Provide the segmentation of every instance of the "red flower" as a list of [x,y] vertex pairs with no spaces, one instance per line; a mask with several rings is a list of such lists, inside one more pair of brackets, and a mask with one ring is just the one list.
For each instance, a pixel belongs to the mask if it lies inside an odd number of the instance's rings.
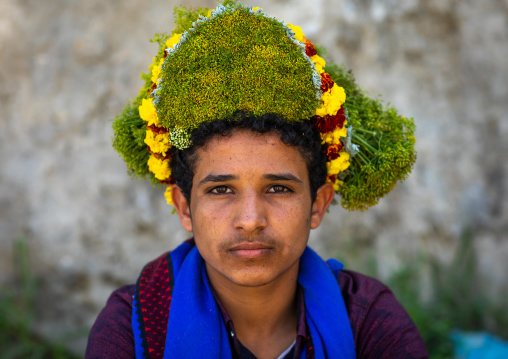
[[147,90],[148,94],[151,94],[153,91],[154,90],[157,88],[157,84],[154,83],[151,88]]
[[172,177],[168,177],[170,178],[164,180],[160,180],[158,181],[162,184],[168,185],[172,185],[176,183],[174,179]]
[[160,134],[167,133],[168,131],[166,128],[162,127],[158,127],[154,125],[146,126],[146,128],[150,130],[156,134]]
[[333,81],[328,73],[321,73],[321,89],[323,93],[327,92],[329,90],[333,87],[334,83],[334,81]]
[[173,156],[172,155],[169,151],[164,157],[163,155],[159,153],[155,153],[151,150],[150,146],[147,146],[147,148],[148,152],[152,154],[155,158],[164,160],[169,159]]
[[307,56],[311,57],[317,54],[317,50],[315,46],[307,39],[305,41],[306,48],[306,52]]
[[337,175],[327,175],[326,178],[328,180],[332,182],[330,183],[335,183],[336,179],[337,179]]
[[343,147],[342,143],[337,144],[329,145],[326,150],[326,154],[327,156],[330,161],[335,159],[339,157],[339,153],[343,148]]
[[342,128],[346,119],[344,113],[344,109],[342,106],[336,114],[337,115],[321,117],[319,116],[314,116],[311,118],[312,126],[318,129],[320,133],[325,133],[329,132],[333,130],[337,127]]

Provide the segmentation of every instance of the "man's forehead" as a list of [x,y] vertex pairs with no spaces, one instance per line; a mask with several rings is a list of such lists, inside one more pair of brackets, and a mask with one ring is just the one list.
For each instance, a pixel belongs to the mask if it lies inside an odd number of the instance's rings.
[[281,173],[287,173],[299,178],[307,173],[302,173],[302,164],[306,172],[306,164],[304,159],[297,147],[284,144],[276,131],[262,134],[247,130],[235,130],[227,136],[215,136],[203,147],[196,150],[197,159],[196,166],[196,175],[204,177],[210,174],[219,175],[233,175],[238,176],[245,172],[256,172],[265,176]]
[[242,129],[236,128],[226,135],[222,134],[215,135],[201,148],[206,152],[210,147],[217,148],[223,146],[227,146],[230,144],[235,144],[245,142],[247,138],[253,142],[251,143],[257,143],[261,145],[268,144],[274,145],[281,144],[285,145],[280,138],[280,133],[275,130],[264,133],[255,132],[249,129]]

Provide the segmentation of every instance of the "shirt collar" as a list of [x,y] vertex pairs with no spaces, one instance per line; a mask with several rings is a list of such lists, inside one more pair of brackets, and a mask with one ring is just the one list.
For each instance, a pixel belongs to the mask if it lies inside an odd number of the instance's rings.
[[[295,347],[295,358],[299,358],[304,348],[307,336],[307,330],[305,314],[305,305],[303,289],[300,285],[298,285],[296,294],[297,300],[297,335]],[[220,311],[227,330],[231,346],[234,350],[234,356],[238,359],[238,354],[244,347],[237,338],[233,322],[223,305],[216,294],[212,286],[211,289]]]

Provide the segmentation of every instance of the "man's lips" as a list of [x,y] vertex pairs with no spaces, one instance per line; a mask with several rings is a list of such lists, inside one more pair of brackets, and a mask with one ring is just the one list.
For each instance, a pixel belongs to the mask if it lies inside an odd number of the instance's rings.
[[234,246],[229,249],[231,254],[237,257],[246,259],[251,258],[258,258],[263,256],[267,254],[273,250],[273,247],[269,245],[261,243],[249,243],[245,242]]

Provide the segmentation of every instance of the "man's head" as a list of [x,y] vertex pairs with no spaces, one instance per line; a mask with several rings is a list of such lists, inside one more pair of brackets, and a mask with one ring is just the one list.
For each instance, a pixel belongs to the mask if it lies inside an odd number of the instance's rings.
[[296,148],[304,159],[307,167],[310,190],[311,201],[314,202],[318,188],[325,183],[327,172],[326,159],[321,142],[321,138],[318,131],[312,127],[309,121],[297,122],[288,122],[278,116],[269,114],[259,117],[247,116],[240,110],[233,118],[205,123],[191,133],[192,146],[184,150],[173,148],[173,155],[171,163],[172,171],[172,176],[178,186],[182,191],[186,199],[190,202],[195,168],[198,161],[197,150],[204,148],[214,138],[231,136],[234,130],[245,130],[260,134],[266,134],[270,133],[278,136],[283,143]]
[[333,198],[334,192],[331,184],[326,182],[326,158],[322,152],[320,138],[316,130],[302,122],[286,122],[275,116],[266,115],[259,118],[247,117],[240,114],[236,121],[217,121],[203,125],[192,133],[193,146],[189,149],[174,151],[172,172],[178,187],[173,188],[173,202],[185,229],[194,232],[196,244],[208,267],[208,274],[241,286],[258,286],[267,284],[298,268],[298,261],[306,246],[310,229],[317,227]]
[[306,164],[310,202],[314,202],[319,186],[328,181],[337,193],[348,173],[350,155],[356,150],[351,141],[351,133],[347,128],[347,114],[343,106],[345,102],[345,91],[324,71],[325,61],[318,55],[316,47],[304,36],[300,28],[268,16],[261,9],[230,3],[205,14],[194,12],[178,17],[177,28],[172,34],[157,35],[155,39],[159,44],[159,51],[150,67],[151,73],[142,76],[147,80],[137,99],[128,105],[115,120],[115,147],[124,158],[132,172],[168,186],[165,192],[166,200],[171,204],[171,186],[176,183],[187,201],[192,203],[193,181],[199,151],[206,149],[209,142],[216,138],[227,137],[237,130],[247,130],[259,134],[276,134],[283,144],[296,148]]
[[[233,2],[209,11],[203,10],[186,12],[179,8],[175,30],[170,34],[159,34],[153,39],[159,43],[159,50],[150,67],[150,73],[142,76],[146,81],[137,98],[114,121],[115,136],[114,146],[126,161],[131,172],[168,186],[164,194],[169,204],[174,204],[186,229],[194,231],[196,242],[207,263],[213,263],[223,249],[239,254],[253,249],[232,249],[227,246],[252,241],[261,245],[267,245],[270,253],[267,268],[275,269],[278,257],[283,268],[293,258],[294,250],[303,251],[311,228],[316,228],[336,192],[341,194],[341,204],[348,209],[366,209],[392,188],[397,180],[406,176],[414,161],[414,124],[402,118],[391,121],[397,114],[391,110],[380,113],[381,105],[365,98],[346,69],[331,66],[331,72],[325,71],[325,61],[300,28],[268,16],[262,9],[249,7]],[[349,87],[351,111],[358,119],[354,135],[345,107],[346,91],[334,79]],[[239,225],[237,220],[254,213],[261,224],[247,231],[247,226]],[[358,141],[365,150],[360,153],[352,140]]]

